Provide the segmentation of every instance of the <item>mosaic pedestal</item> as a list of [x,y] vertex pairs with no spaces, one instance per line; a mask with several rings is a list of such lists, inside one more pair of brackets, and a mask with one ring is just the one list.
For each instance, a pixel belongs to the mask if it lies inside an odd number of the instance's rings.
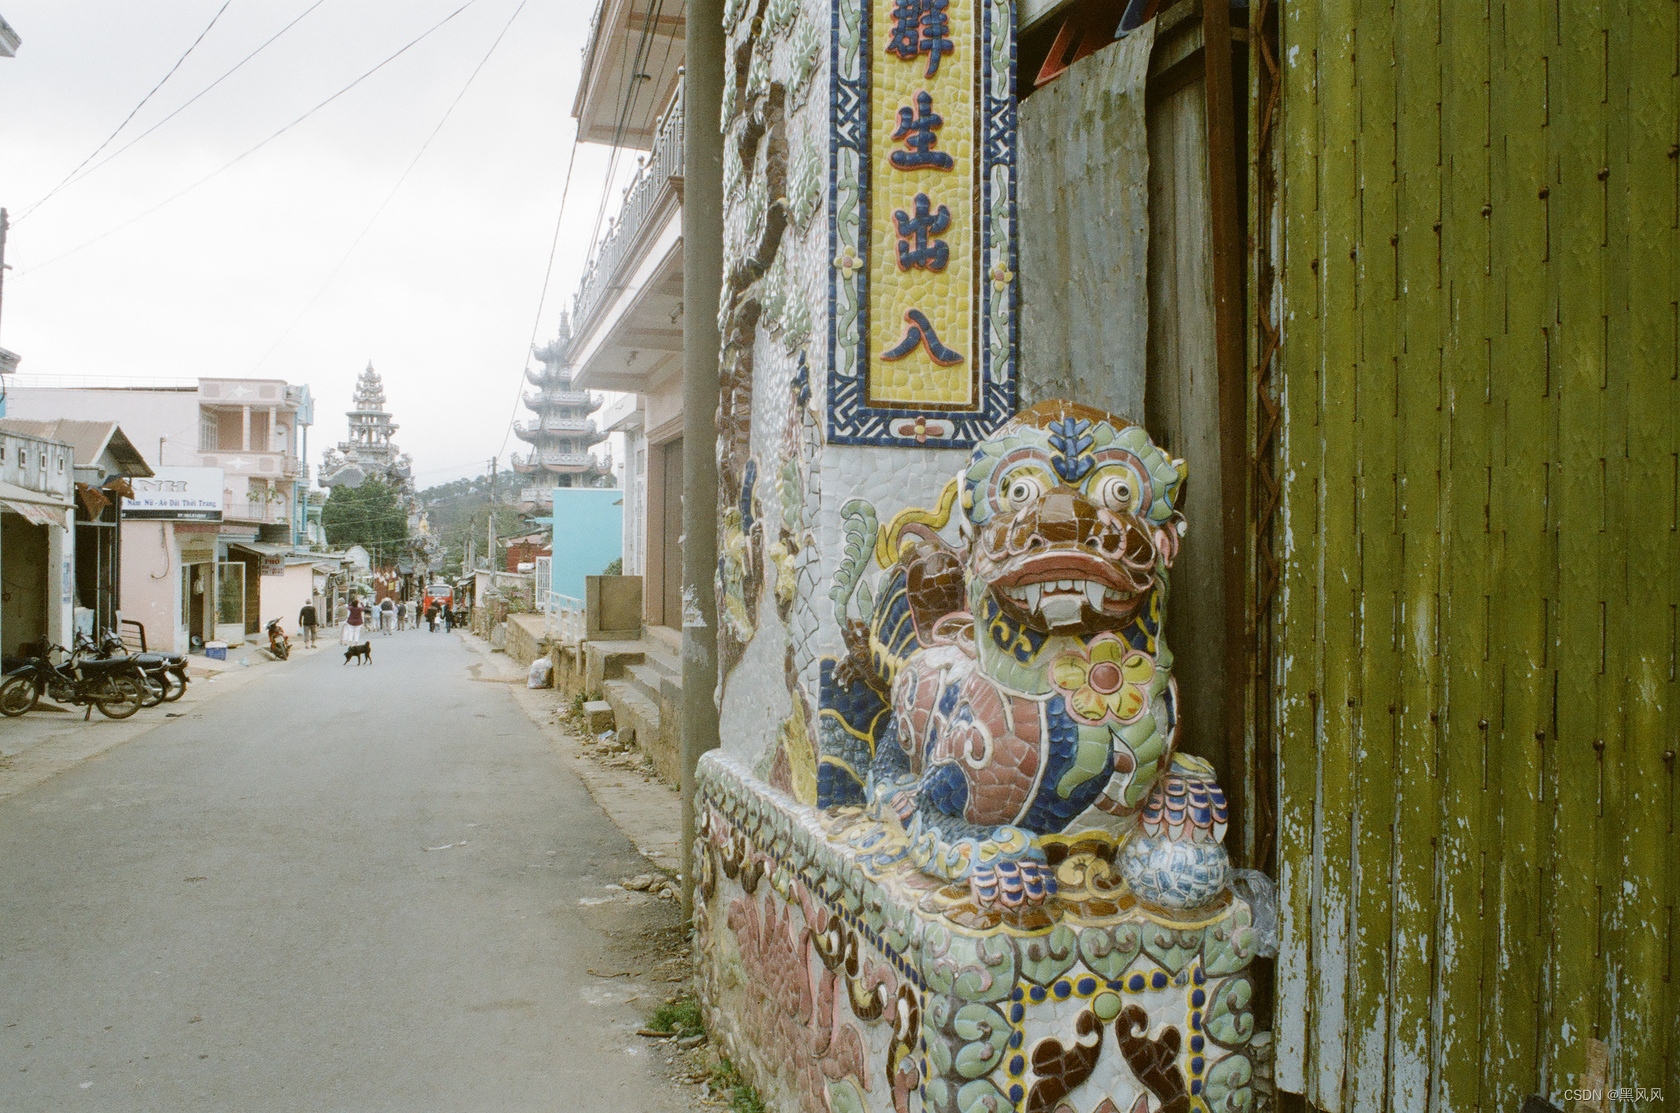
[[1013,913],[977,908],[964,889],[947,888],[891,853],[892,832],[854,808],[808,808],[753,777],[739,761],[715,752],[701,761],[696,922],[701,988],[709,1026],[773,1108],[821,1113],[1021,1110],[1046,1113],[1238,1111],[1254,1109],[1252,962],[1256,943],[1251,906],[1228,891],[1196,913],[1178,916],[1144,905],[1124,889],[1110,860],[1073,850],[1056,863],[1060,893],[1050,904]]

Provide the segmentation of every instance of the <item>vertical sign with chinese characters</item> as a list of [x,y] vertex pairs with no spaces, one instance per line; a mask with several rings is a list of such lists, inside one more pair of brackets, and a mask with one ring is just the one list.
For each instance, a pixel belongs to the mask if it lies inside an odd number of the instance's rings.
[[832,247],[828,430],[831,443],[967,448],[1011,415],[1015,406],[1015,189],[1014,14],[1011,0],[836,0],[832,51],[830,233]]

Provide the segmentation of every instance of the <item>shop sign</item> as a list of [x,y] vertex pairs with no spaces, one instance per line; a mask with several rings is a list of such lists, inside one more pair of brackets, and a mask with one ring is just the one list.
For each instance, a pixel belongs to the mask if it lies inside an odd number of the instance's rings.
[[138,519],[218,522],[222,520],[224,473],[222,468],[196,467],[160,467],[152,477],[131,479],[135,497],[124,501],[122,513],[125,519]]

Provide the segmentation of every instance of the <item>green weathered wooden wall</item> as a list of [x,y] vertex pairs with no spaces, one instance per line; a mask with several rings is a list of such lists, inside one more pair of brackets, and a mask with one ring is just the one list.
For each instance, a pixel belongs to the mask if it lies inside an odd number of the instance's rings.
[[1272,610],[1282,930],[1276,997],[1277,1084],[1325,1110],[1506,1110],[1532,1092],[1558,1099],[1575,1086],[1663,1087],[1667,1103],[1680,1103],[1680,845],[1675,834],[1680,580],[1680,38],[1677,0],[1519,3],[1430,0],[1284,2],[1279,33],[1283,79],[1280,166],[1283,422],[1276,460],[1283,495],[1273,540],[1285,570]]

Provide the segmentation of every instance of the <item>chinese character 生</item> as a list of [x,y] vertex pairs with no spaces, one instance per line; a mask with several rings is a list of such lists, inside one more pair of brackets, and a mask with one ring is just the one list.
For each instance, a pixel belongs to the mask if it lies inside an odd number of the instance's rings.
[[898,108],[898,125],[892,136],[895,141],[903,141],[907,150],[893,151],[889,156],[891,164],[899,170],[920,169],[952,170],[955,161],[949,154],[933,149],[937,142],[936,131],[943,126],[943,118],[933,112],[932,96],[927,90],[917,93],[915,107],[906,106]]

